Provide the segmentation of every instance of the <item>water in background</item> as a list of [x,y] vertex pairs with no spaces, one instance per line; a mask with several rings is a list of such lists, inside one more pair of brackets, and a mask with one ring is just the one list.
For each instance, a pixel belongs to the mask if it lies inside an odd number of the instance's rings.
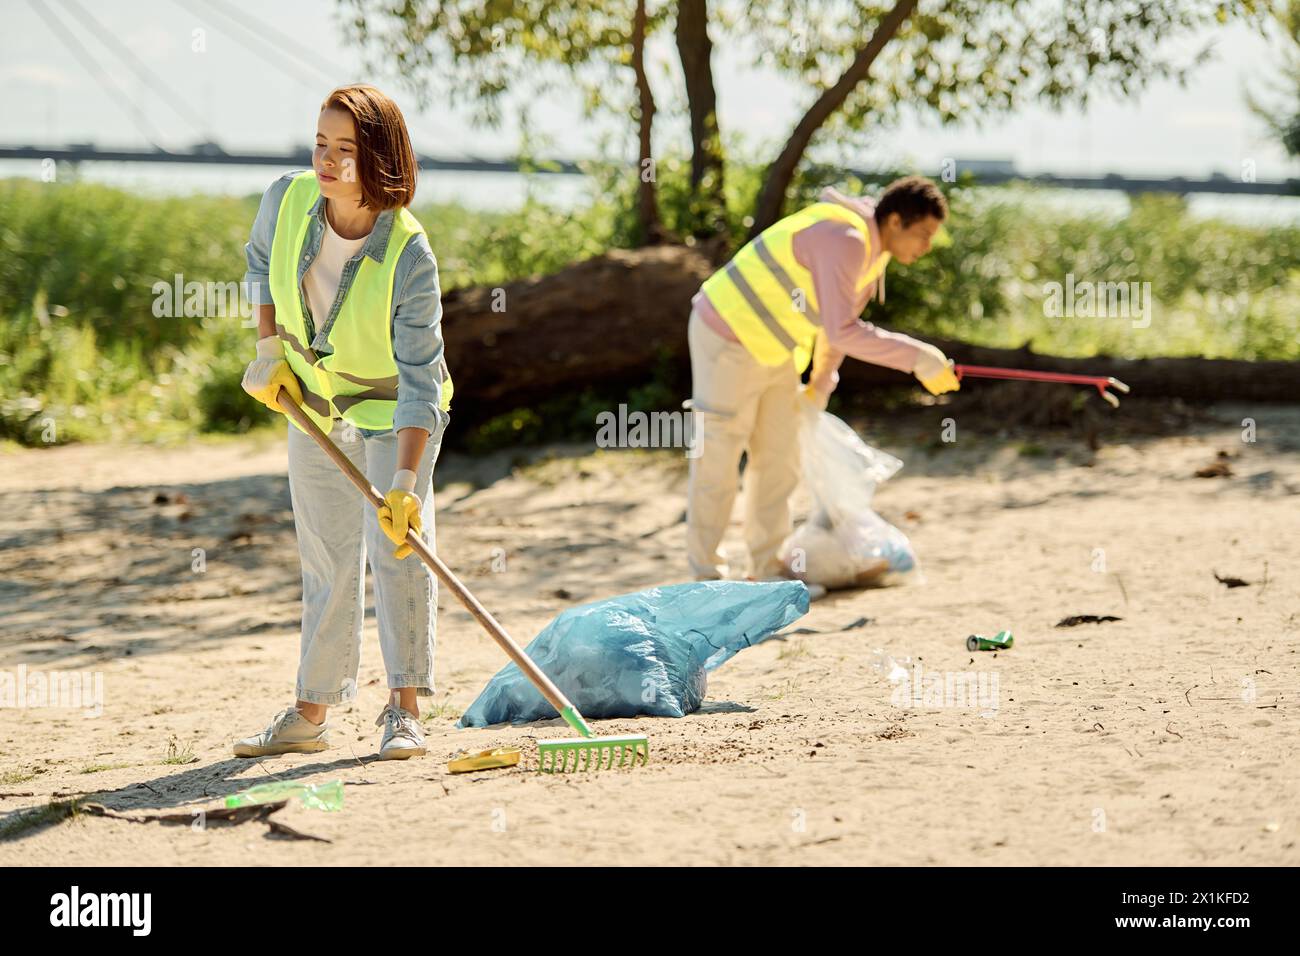
[[[531,187],[534,196],[559,209],[580,207],[589,199],[591,185],[582,175],[537,175],[530,178],[518,173],[494,173],[426,170],[420,174],[416,203],[459,202],[468,207],[495,211],[519,208]],[[108,183],[147,195],[184,195],[191,194],[260,195],[271,182],[290,167],[225,165],[191,166],[169,163],[130,163],[98,162],[81,164],[79,174],[84,181]],[[1300,197],[1197,194],[1190,197],[1189,210],[1195,217],[1211,217],[1253,225],[1282,225],[1300,223]],[[1106,190],[1037,189],[1035,196],[1067,213],[1092,212],[1105,217],[1121,217],[1128,212],[1128,197],[1121,192]],[[39,177],[39,163],[25,160],[0,160],[0,178],[11,176]]]
[[[174,163],[95,162],[81,164],[78,174],[83,181],[104,183],[128,189],[143,195],[259,195],[279,176],[294,166],[251,165],[185,165]],[[469,207],[487,210],[505,210],[517,208],[523,204],[529,185],[529,178],[517,173],[442,171],[423,170],[418,180],[416,200],[418,204],[458,201]],[[533,194],[560,208],[571,208],[583,204],[589,195],[590,185],[585,176],[540,174],[532,178]],[[40,163],[26,160],[2,160],[0,164],[0,178],[20,176],[40,178]],[[65,176],[61,165],[57,175]]]

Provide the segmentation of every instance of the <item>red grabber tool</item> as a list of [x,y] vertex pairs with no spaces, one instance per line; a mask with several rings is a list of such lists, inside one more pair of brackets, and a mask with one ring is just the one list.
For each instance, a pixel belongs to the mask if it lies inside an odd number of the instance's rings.
[[1112,377],[1064,373],[1045,372],[970,365],[955,364],[952,369],[959,381],[966,376],[980,378],[1022,380],[1069,384],[1090,385],[1096,388],[1103,399],[1114,407],[1119,407],[1119,398],[1107,390],[1112,388],[1127,395],[1131,390],[1126,384]]

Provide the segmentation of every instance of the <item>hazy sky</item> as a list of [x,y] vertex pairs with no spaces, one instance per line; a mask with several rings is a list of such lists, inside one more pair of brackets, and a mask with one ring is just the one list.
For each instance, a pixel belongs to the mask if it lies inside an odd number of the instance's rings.
[[[332,85],[364,78],[387,88],[402,105],[418,148],[437,154],[509,155],[519,140],[513,117],[524,104],[517,100],[506,107],[511,119],[499,131],[472,128],[466,116],[442,106],[417,115],[413,98],[388,77],[361,76],[359,55],[342,44],[333,0],[281,0],[275,3],[240,0],[121,0],[114,2],[40,0],[81,42],[122,94],[108,90],[77,60],[30,1],[2,0],[6,16],[0,39],[0,77],[7,95],[0,101],[0,139],[12,143],[94,142],[101,145],[146,145],[128,101],[133,99],[159,143],[172,148],[210,137],[228,148],[270,149],[310,144],[319,102]],[[1243,90],[1260,88],[1276,70],[1278,51],[1240,25],[1195,38],[1216,40],[1216,58],[1184,88],[1165,82],[1128,101],[1100,97],[1086,110],[1057,114],[1038,108],[944,130],[912,122],[863,151],[863,165],[903,160],[935,175],[943,157],[1013,159],[1021,170],[1090,173],[1120,172],[1199,176],[1218,171],[1237,178],[1244,160],[1253,160],[1260,180],[1300,175],[1300,166],[1284,157],[1243,105]],[[718,49],[714,63],[724,130],[743,130],[764,159],[806,107],[808,92],[770,72],[745,69],[740,51]],[[557,153],[578,157],[593,153],[604,129],[626,129],[627,119],[600,124],[582,120],[576,99],[555,98],[527,105],[533,127],[555,139]],[[137,175],[247,182],[246,190],[261,189],[272,170],[200,171],[163,166],[138,168]],[[293,37],[302,58],[295,59],[251,38],[220,11],[229,9],[240,23],[265,25]],[[140,77],[99,40],[78,11],[86,11],[157,76]],[[669,36],[651,50],[651,66],[676,57]],[[490,190],[493,177],[458,178],[459,182]],[[195,29],[205,30],[206,52],[191,51]],[[0,176],[20,171],[18,164],[4,163]],[[656,93],[662,104],[672,98],[666,85]],[[288,65],[288,73],[270,65],[273,58]],[[681,129],[681,123],[661,130],[666,137]],[[183,116],[168,104],[182,100]]]

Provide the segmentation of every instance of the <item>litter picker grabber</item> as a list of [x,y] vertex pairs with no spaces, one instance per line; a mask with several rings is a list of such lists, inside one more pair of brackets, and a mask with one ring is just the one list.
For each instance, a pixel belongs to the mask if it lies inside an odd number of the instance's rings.
[[965,377],[1037,381],[1055,383],[1090,385],[1097,388],[1102,398],[1114,407],[1119,407],[1119,398],[1107,390],[1113,388],[1125,394],[1129,394],[1130,388],[1126,384],[1112,377],[1024,370],[956,364],[952,369],[959,381]]
[[[409,530],[405,542],[456,597],[580,737],[539,741],[539,768],[546,772],[586,769],[607,769],[614,766],[631,766],[648,763],[648,739],[644,736],[596,737],[578,710],[528,656],[415,531]],[[277,405],[308,433],[376,509],[385,505],[384,497],[288,394],[282,387],[277,394]]]

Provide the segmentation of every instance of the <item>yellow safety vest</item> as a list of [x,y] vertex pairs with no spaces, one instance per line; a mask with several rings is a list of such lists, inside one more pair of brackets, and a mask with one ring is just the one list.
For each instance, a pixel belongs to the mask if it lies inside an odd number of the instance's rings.
[[883,253],[871,261],[871,236],[867,222],[851,209],[834,202],[818,202],[778,221],[744,246],[731,261],[703,284],[702,291],[732,331],[759,363],[773,367],[793,358],[796,370],[802,374],[811,360],[814,338],[822,323],[810,270],[795,260],[793,238],[796,233],[820,221],[831,220],[847,223],[860,231],[867,246],[869,266],[863,270],[855,289],[859,296],[881,275],[890,257]]
[[[321,194],[314,170],[296,175],[282,197],[270,255],[269,284],[276,311],[276,330],[283,342],[287,363],[299,381],[308,415],[327,433],[334,418],[341,417],[362,429],[379,430],[393,428],[397,397],[398,371],[391,343],[392,298],[396,265],[410,237],[425,230],[407,208],[397,210],[382,263],[363,255],[327,340],[331,353],[319,354],[311,348],[297,268],[304,249],[311,210]],[[449,411],[453,385],[444,362],[438,373],[443,376],[440,407]]]

